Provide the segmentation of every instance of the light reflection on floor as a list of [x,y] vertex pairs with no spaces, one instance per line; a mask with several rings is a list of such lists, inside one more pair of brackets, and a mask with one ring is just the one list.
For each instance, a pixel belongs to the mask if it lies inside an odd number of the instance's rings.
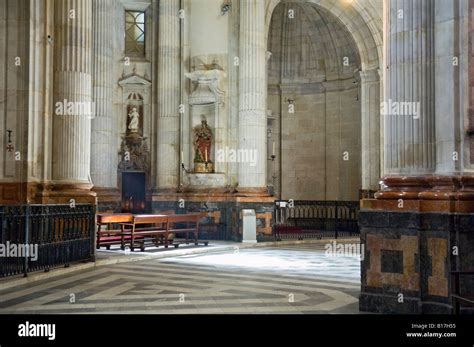
[[355,280],[359,281],[360,275],[360,258],[355,256],[328,256],[322,246],[316,246],[296,247],[253,249],[237,249],[232,253],[193,255],[175,258],[171,262],[177,263],[207,266],[219,268],[239,268],[254,271],[273,271],[291,273],[307,272],[324,276],[339,277],[351,280]]

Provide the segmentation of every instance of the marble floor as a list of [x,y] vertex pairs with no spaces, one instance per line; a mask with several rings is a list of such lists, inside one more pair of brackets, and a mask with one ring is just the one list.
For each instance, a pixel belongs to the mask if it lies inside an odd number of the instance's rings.
[[11,313],[35,313],[46,314],[69,313],[113,313],[212,314],[233,313],[237,314],[258,313],[292,314],[311,313],[319,314],[330,313],[358,313],[358,298],[360,287],[360,261],[354,257],[327,257],[321,244],[298,245],[243,249],[211,254],[201,254],[162,259],[149,259],[141,261],[102,266],[0,291],[0,314]]

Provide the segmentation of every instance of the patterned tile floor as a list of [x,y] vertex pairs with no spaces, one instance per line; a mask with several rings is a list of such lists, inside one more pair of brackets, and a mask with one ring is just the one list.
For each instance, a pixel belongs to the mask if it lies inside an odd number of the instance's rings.
[[322,244],[302,245],[245,249],[237,249],[233,252],[187,256],[163,259],[156,259],[104,266],[0,291],[0,313],[38,313],[45,314],[68,313],[174,313],[180,314],[259,313],[279,313],[290,314],[313,313],[358,313],[358,298],[360,287],[360,261],[354,257],[326,257]]

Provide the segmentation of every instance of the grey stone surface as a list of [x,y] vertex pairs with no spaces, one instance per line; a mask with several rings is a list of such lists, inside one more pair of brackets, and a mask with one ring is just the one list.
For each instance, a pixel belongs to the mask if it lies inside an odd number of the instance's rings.
[[[284,314],[319,313],[358,313],[357,298],[359,287],[359,263],[356,258],[347,257],[329,258],[325,255],[323,244],[270,247],[262,249],[242,249],[238,252],[227,252],[218,254],[196,255],[159,260],[150,260],[106,266],[0,291],[0,313],[90,313],[163,313],[185,314],[210,313],[261,313]],[[76,303],[70,303],[70,293],[75,295]]]

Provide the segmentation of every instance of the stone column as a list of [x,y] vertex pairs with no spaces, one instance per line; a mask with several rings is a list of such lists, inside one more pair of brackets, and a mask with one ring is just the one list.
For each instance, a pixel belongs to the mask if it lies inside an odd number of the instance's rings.
[[180,138],[179,134],[180,122],[179,106],[180,102],[180,34],[179,1],[173,0],[161,0],[159,3],[159,15],[158,80],[158,118],[156,135],[157,151],[157,175],[155,184],[155,188],[160,191],[177,189],[179,177]]
[[[92,1],[86,0],[70,0],[66,1],[55,1],[54,18],[55,22],[54,49],[54,93],[53,146],[52,173],[54,189],[59,194],[52,194],[57,196],[56,201],[72,198],[81,199],[82,195],[91,197],[90,168],[91,122],[91,112],[86,108],[91,105],[92,87]],[[62,104],[63,110],[57,110]]]
[[255,191],[263,191],[266,186],[266,167],[267,163],[266,142],[266,59],[265,20],[265,9],[263,0],[241,0],[240,5],[240,48],[239,87],[239,150],[245,153],[256,155],[256,162],[252,163],[247,160],[239,164],[239,190],[249,188]]
[[95,112],[92,122],[91,167],[91,176],[94,190],[98,192],[101,201],[110,199],[117,187],[117,155],[115,125],[116,119],[113,114],[113,90],[114,78],[113,74],[114,54],[114,33],[111,29],[114,25],[114,12],[115,8],[113,0],[94,0],[93,5],[93,48],[92,89]]
[[[362,281],[361,294],[359,298],[360,310],[387,313],[441,313],[448,314],[452,312],[450,296],[452,292],[449,273],[453,270],[468,270],[474,263],[472,257],[466,256],[473,245],[467,226],[473,224],[474,179],[470,176],[452,175],[460,167],[449,156],[459,145],[459,95],[459,74],[453,66],[453,57],[457,56],[460,28],[457,19],[459,8],[459,1],[445,2],[441,0],[389,0],[385,3],[387,24],[386,36],[385,105],[384,127],[385,131],[385,166],[388,177],[384,178],[381,191],[376,194],[376,199],[362,200],[359,218],[361,241],[365,246],[365,255],[361,265]],[[415,113],[409,114],[413,103],[418,103]],[[458,247],[459,253],[453,254],[453,247]],[[399,299],[401,293],[405,297],[402,303]]]
[[385,128],[385,173],[391,175],[422,175],[434,172],[436,163],[435,138],[435,77],[434,50],[435,46],[434,35],[435,1],[417,0],[410,1],[400,0],[391,0],[387,2],[389,28],[386,34],[387,58],[386,82],[384,106]]
[[362,119],[361,126],[362,134],[361,132],[362,174],[362,190],[369,192],[373,192],[379,189],[378,183],[380,178],[380,96],[380,77],[378,69],[374,69],[360,72],[361,94],[361,111]]

